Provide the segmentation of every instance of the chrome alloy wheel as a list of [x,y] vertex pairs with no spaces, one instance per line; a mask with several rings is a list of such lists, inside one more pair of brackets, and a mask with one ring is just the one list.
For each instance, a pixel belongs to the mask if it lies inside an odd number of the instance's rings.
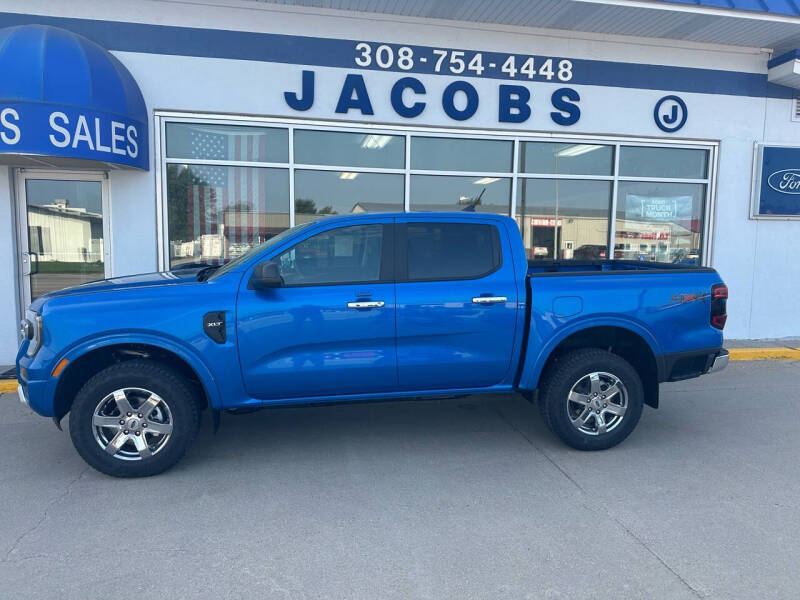
[[580,378],[571,388],[567,400],[567,409],[569,418],[573,426],[582,433],[595,436],[607,433],[617,428],[623,421],[628,405],[628,396],[626,388],[620,379],[611,373],[603,372],[592,372]]
[[141,388],[122,388],[114,391],[103,398],[97,405],[93,413],[92,424],[94,438],[103,450],[118,459],[133,461],[149,458],[163,449],[170,437],[173,425],[172,414],[166,402],[157,394]]

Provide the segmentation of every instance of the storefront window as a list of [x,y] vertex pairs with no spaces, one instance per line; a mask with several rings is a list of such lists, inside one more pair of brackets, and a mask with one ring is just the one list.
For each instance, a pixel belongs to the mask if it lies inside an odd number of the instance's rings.
[[353,213],[403,211],[404,201],[404,176],[400,174],[385,174],[342,171],[295,170],[295,222],[300,224],[320,217]]
[[631,177],[665,178],[676,179],[706,179],[708,170],[708,151],[703,149],[694,149],[659,147],[629,146],[621,147],[619,171],[620,176]]
[[431,170],[442,171],[504,173],[512,171],[513,142],[503,140],[424,137],[411,137],[411,169],[416,170]]
[[207,124],[168,123],[166,129],[167,139],[166,148],[168,158],[257,162],[277,162],[284,163],[288,161],[288,129]]
[[608,232],[612,190],[612,181],[557,179],[520,179],[518,183],[517,212],[516,218],[520,228],[529,259],[599,259],[607,257]]
[[405,140],[403,136],[377,134],[303,130],[295,130],[294,135],[294,160],[296,164],[401,169],[405,167]]
[[701,264],[713,146],[682,147],[654,142],[595,142],[591,138],[562,141],[519,135],[430,135],[399,129],[374,130],[356,125],[315,129],[312,124],[275,123],[251,124],[185,122],[167,122],[164,157],[165,245],[169,265],[228,260],[290,226],[334,215],[410,211],[461,211],[511,215],[517,220],[529,259],[581,260],[615,258]]
[[195,263],[217,264],[240,255],[252,246],[260,243],[289,227],[288,169],[237,167],[179,164],[168,164],[167,169],[167,199],[169,219],[169,255],[171,268],[184,264]]
[[581,143],[523,142],[520,146],[519,160],[520,164],[520,171],[524,173],[612,176],[614,167],[613,146]]
[[483,212],[509,215],[510,206],[511,178],[470,176],[411,175],[410,205],[411,211],[454,211]]
[[615,256],[619,258],[698,265],[700,261],[703,237],[703,210],[707,187],[703,184],[665,183],[653,182],[619,182],[615,237]]

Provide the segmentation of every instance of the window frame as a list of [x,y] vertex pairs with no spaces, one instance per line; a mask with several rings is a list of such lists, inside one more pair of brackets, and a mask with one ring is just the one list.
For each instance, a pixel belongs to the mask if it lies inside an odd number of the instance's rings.
[[[295,226],[295,169],[369,173],[394,173],[404,175],[404,212],[412,213],[410,205],[411,175],[442,175],[511,178],[511,191],[507,216],[516,219],[518,182],[520,178],[567,179],[596,179],[612,181],[612,203],[609,214],[607,248],[614,248],[618,188],[618,181],[629,181],[675,183],[702,183],[707,185],[701,217],[704,223],[700,267],[712,264],[713,239],[720,141],[591,134],[574,134],[558,132],[532,132],[520,130],[493,130],[426,126],[388,125],[361,122],[243,115],[225,115],[163,110],[156,110],[154,114],[155,127],[157,247],[159,269],[168,270],[169,263],[168,217],[166,183],[166,165],[173,162],[227,166],[244,166],[282,168],[289,170],[289,226]],[[177,122],[288,128],[288,163],[279,163],[178,159],[167,159],[165,131],[167,122]],[[405,136],[405,164],[403,168],[371,168],[342,165],[309,165],[294,162],[294,129],[307,129]],[[411,168],[411,136],[506,140],[513,142],[512,170],[508,172],[430,171]],[[521,142],[585,143],[614,146],[613,175],[601,176],[544,173],[521,173],[519,164]],[[706,179],[680,179],[619,176],[620,146],[666,147],[707,150],[708,154],[708,172]]]

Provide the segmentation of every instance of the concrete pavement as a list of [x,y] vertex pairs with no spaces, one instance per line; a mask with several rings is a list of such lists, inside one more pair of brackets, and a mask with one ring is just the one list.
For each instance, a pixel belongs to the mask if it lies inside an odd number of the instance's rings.
[[114,480],[85,467],[65,435],[20,405],[14,395],[0,396],[0,575],[3,598],[141,598],[144,593],[166,598],[418,598],[565,599],[797,598],[796,566],[800,557],[800,449],[797,383],[800,361],[736,362],[719,375],[662,386],[662,409],[646,409],[638,428],[622,446],[600,453],[581,453],[565,447],[543,427],[535,407],[516,397],[283,409],[225,417],[219,435],[211,435],[208,421],[190,453],[176,468],[160,476],[141,480]]

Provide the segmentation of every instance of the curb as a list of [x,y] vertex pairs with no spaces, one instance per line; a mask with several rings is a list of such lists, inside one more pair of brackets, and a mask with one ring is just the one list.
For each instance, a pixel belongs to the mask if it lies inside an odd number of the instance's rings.
[[730,360],[766,360],[770,359],[775,360],[800,360],[800,349],[785,347],[767,347],[765,348],[729,348]]
[[[735,361],[770,360],[800,360],[800,349],[785,347],[769,347],[765,348],[729,348],[730,360]],[[17,383],[16,379],[0,379],[0,394],[13,393],[17,391]]]

